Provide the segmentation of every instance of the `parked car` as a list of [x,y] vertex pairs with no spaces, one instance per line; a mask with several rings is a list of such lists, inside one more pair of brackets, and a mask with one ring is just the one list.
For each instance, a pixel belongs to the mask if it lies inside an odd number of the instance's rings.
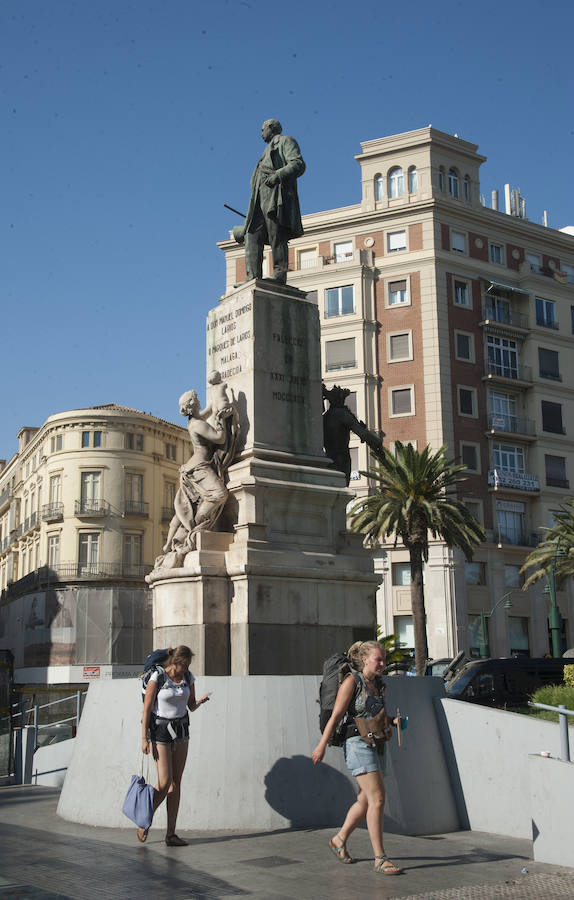
[[534,692],[539,688],[548,684],[560,684],[563,680],[564,665],[574,664],[574,658],[531,658],[521,657],[479,660],[474,660],[466,663],[445,686],[448,698],[464,700],[482,705],[504,708],[525,706]]

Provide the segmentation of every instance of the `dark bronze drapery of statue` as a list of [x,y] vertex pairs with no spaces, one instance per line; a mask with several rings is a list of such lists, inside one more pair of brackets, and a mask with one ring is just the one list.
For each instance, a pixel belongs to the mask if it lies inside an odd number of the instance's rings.
[[304,173],[305,167],[298,144],[294,138],[282,134],[282,125],[275,119],[269,119],[262,124],[261,135],[267,146],[254,171],[251,180],[251,196],[245,223],[233,229],[234,238],[239,243],[245,243],[245,256],[247,279],[262,278],[263,251],[266,243],[272,247],[273,272],[269,280],[282,284],[286,283],[288,264],[288,241],[303,234],[296,179]]
[[329,401],[329,407],[323,414],[324,449],[326,454],[334,463],[329,467],[345,473],[347,486],[350,483],[351,461],[349,447],[350,432],[355,433],[361,440],[374,450],[381,450],[382,442],[379,436],[368,429],[364,422],[360,421],[344,403],[351,391],[336,385],[329,391],[323,383],[322,388],[323,398]]

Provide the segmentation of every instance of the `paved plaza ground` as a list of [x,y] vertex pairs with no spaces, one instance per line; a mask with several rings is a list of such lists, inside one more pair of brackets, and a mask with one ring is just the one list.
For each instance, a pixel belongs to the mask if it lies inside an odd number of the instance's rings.
[[56,815],[58,792],[54,789],[31,786],[0,787],[0,898],[17,897],[26,900],[103,900],[147,900],[153,898],[211,900],[339,900],[401,897],[405,900],[474,900],[481,898],[545,899],[574,897],[574,870],[532,862],[530,842],[477,832],[413,837],[389,835],[385,842],[388,854],[405,868],[404,876],[383,877],[371,872],[370,846],[365,829],[356,832],[349,844],[357,863],[348,867],[338,863],[326,846],[333,829],[287,830],[261,833],[213,832],[179,832],[191,843],[185,848],[166,848],[161,830],[152,831],[145,845],[138,844],[134,829],[91,828],[64,821]]

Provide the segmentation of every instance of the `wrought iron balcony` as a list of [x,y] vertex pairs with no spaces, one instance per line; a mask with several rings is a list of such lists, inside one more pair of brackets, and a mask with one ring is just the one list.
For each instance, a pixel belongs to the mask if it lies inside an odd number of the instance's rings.
[[6,487],[0,495],[0,510],[13,498],[13,489],[10,487]]
[[555,487],[567,489],[569,488],[569,480],[565,478],[554,477],[550,476],[546,476],[546,485],[550,487]]
[[538,492],[540,488],[538,476],[534,474],[524,473],[500,469],[491,469],[488,473],[488,486],[499,489],[504,488],[532,492]]
[[507,362],[497,362],[493,360],[486,360],[484,364],[484,374],[489,378],[500,378],[523,382],[532,383],[532,371],[530,367],[525,366],[521,366],[511,361]]
[[97,499],[82,499],[75,501],[75,515],[79,517],[97,517],[109,515],[109,505],[106,501]]
[[2,600],[10,599],[48,586],[55,583],[82,580],[90,581],[131,580],[142,582],[145,576],[151,572],[153,567],[149,564],[105,563],[90,563],[67,562],[52,566],[43,566],[8,585],[2,593]]
[[149,503],[138,500],[124,500],[124,515],[129,516],[148,517],[149,513]]
[[64,511],[64,504],[61,502],[51,502],[53,503],[46,504],[42,506],[41,515],[43,521],[52,522],[62,520]]
[[508,414],[499,413],[488,415],[488,428],[493,431],[531,436],[535,436],[535,423],[531,420]]
[[504,528],[499,525],[496,530],[499,545],[507,544],[515,546],[537,547],[541,539],[539,534],[535,533],[530,533],[522,529],[514,529]]
[[555,330],[559,330],[559,325],[557,321],[553,317],[536,315],[536,324],[541,327],[549,328]]
[[521,330],[529,330],[529,319],[527,315],[517,312],[513,309],[495,305],[487,302],[483,306],[482,312],[483,320],[483,324],[488,325],[490,322],[511,327],[519,328]]

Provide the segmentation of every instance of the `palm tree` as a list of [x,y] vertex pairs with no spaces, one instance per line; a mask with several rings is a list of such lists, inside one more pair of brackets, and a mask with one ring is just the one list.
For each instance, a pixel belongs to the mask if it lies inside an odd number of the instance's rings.
[[570,498],[558,506],[558,510],[553,511],[554,526],[547,530],[545,539],[527,556],[521,571],[534,569],[523,585],[526,590],[531,584],[548,574],[554,566],[556,580],[561,581],[566,577],[574,575],[574,498]]
[[393,534],[395,547],[400,540],[409,552],[411,576],[411,599],[414,629],[416,674],[423,675],[428,654],[423,585],[423,563],[428,560],[429,531],[433,538],[443,540],[449,548],[460,548],[471,561],[474,548],[485,539],[484,529],[455,495],[456,485],[466,479],[459,474],[466,468],[446,458],[446,444],[434,454],[428,446],[420,453],[410,443],[405,445],[396,441],[396,458],[385,448],[372,453],[377,465],[364,474],[378,483],[378,491],[355,502],[350,512],[350,531],[364,533],[371,542],[383,541]]

